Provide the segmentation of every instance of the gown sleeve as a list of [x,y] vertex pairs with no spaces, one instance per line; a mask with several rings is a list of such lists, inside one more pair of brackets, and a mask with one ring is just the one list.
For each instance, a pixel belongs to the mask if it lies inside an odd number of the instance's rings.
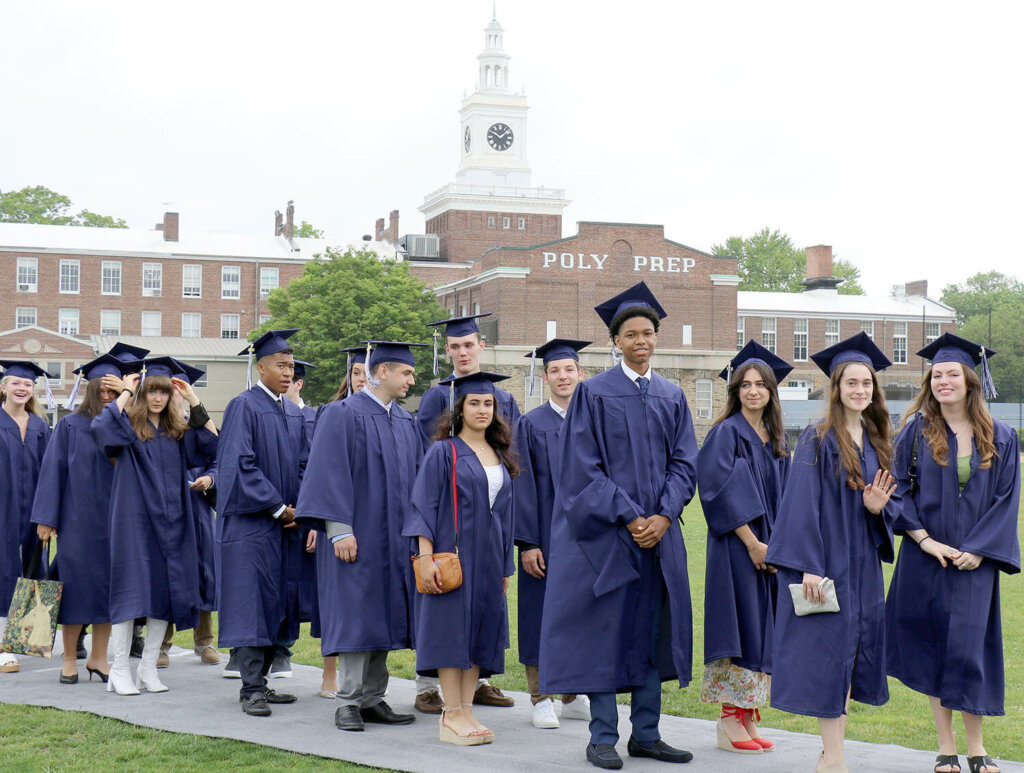
[[899,498],[901,506],[892,523],[893,532],[903,534],[907,531],[923,529],[924,527],[917,509],[916,500],[910,494],[911,483],[909,469],[912,453],[914,438],[918,436],[918,458],[923,453],[929,453],[927,447],[919,433],[919,418],[915,417],[913,421],[907,422],[896,438],[893,451],[893,474],[898,484],[893,496]]
[[218,435],[203,427],[196,429],[190,429],[186,431],[190,437],[190,442],[184,444],[186,463],[189,468],[208,468],[215,466],[218,449]]
[[829,474],[826,463],[827,449],[824,441],[819,444],[816,427],[810,426],[801,435],[790,470],[785,490],[769,543],[766,559],[766,563],[824,577],[828,574],[825,562],[825,548],[820,522],[822,515],[822,478]]
[[1018,515],[1021,479],[1017,434],[1013,429],[1008,429],[1010,439],[998,447],[998,455],[993,461],[994,473],[997,477],[993,500],[981,513],[959,548],[994,562],[999,569],[1009,574],[1020,573],[1020,555],[1018,537]]
[[668,461],[664,485],[659,500],[659,513],[667,516],[671,519],[681,518],[684,509],[695,493],[697,477],[697,463],[698,450],[690,411],[684,394],[679,390],[680,400],[675,418],[674,433],[669,433],[673,440],[673,445]]
[[275,485],[271,483],[257,465],[252,436],[257,429],[252,411],[239,396],[227,404],[219,440],[218,455],[222,484],[218,502],[230,514],[246,514],[269,515],[282,504],[287,504]]
[[69,476],[68,461],[68,422],[60,422],[55,430],[42,459],[32,510],[31,523],[45,525],[60,530],[61,499]]
[[743,453],[745,444],[733,427],[727,424],[717,424],[709,433],[699,453],[697,469],[699,494],[709,533],[713,536],[719,537],[730,533],[741,526],[766,515],[750,463]]
[[[402,532],[403,536],[414,538],[421,536],[427,537],[432,543],[436,541],[436,530],[441,494],[447,492],[451,477],[447,454],[451,453],[449,444],[443,440],[432,444],[428,450],[417,474],[411,498],[411,506],[408,510]],[[418,552],[418,548],[414,548],[414,552]]]
[[515,488],[521,476],[513,480],[509,475],[506,469],[502,469],[506,484],[512,487],[511,495],[502,522],[505,565],[503,575],[507,578],[515,575],[516,567],[514,548],[515,543],[514,532],[516,520],[516,507]]
[[514,515],[514,541],[523,549],[535,548],[541,545],[539,515],[539,506],[533,464],[533,434],[530,421],[522,418],[516,424],[513,443],[520,470],[519,476],[513,481]]
[[116,401],[112,401],[105,406],[98,416],[93,419],[90,425],[90,431],[99,446],[107,456],[113,456],[119,453],[125,447],[132,445],[138,438],[126,414],[117,408]]
[[351,527],[354,523],[356,503],[362,498],[353,495],[359,486],[367,486],[367,481],[354,481],[352,474],[352,456],[357,430],[354,411],[343,402],[335,404],[322,412],[317,421],[318,429],[314,433],[308,459],[306,483],[301,487],[296,512],[296,519],[310,522],[309,526],[325,530],[324,522],[340,523]]

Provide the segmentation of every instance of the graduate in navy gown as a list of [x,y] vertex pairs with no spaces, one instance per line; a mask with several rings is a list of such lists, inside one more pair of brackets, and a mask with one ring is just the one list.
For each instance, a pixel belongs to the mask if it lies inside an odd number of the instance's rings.
[[252,716],[270,716],[269,703],[291,703],[296,696],[280,694],[266,688],[266,679],[279,641],[295,641],[299,630],[299,576],[287,550],[291,543],[286,531],[294,528],[294,510],[308,451],[305,418],[299,408],[284,396],[294,375],[293,352],[286,339],[298,330],[270,330],[241,353],[255,356],[260,381],[230,401],[224,415],[219,447],[218,516],[222,520],[220,573],[218,580],[220,646],[237,648],[231,660],[236,663],[243,683],[240,692],[243,711]]
[[[186,434],[195,433],[204,455],[216,455],[216,438],[209,418],[188,382],[171,376],[182,368],[169,356],[145,360],[145,376],[140,384],[138,373],[125,376],[123,392],[91,422],[91,434],[105,455],[116,458],[110,503],[110,608],[113,660],[107,689],[122,695],[135,695],[141,687],[155,693],[168,690],[158,676],[156,663],[166,626],[169,622],[184,630],[197,624],[200,601],[197,535],[187,482],[187,469],[197,463],[191,443],[185,441]],[[145,644],[134,684],[127,663],[134,619],[147,617]],[[172,405],[171,393],[177,389],[192,407],[188,422]]]
[[319,588],[322,654],[339,656],[339,688],[334,722],[340,730],[362,731],[365,723],[406,724],[415,720],[414,714],[396,714],[383,698],[389,682],[387,652],[413,647],[412,602],[416,584],[409,560],[408,539],[401,536],[423,447],[413,416],[397,403],[414,383],[415,362],[410,344],[401,342],[372,342],[369,385],[355,396],[330,404],[320,413],[297,509],[299,523],[323,531],[334,555],[332,564],[325,565]]
[[[525,357],[531,358],[531,374],[535,369],[535,359],[541,357],[543,380],[550,392],[549,401],[521,417],[514,430],[514,445],[521,473],[514,487],[516,511],[515,534],[519,555],[518,596],[518,644],[520,662],[524,664],[533,708],[532,723],[539,728],[559,728],[553,695],[540,694],[538,668],[547,561],[550,550],[551,515],[554,498],[554,482],[558,466],[558,433],[562,426],[572,395],[583,376],[578,352],[592,342],[557,338],[547,342]],[[561,719],[590,719],[589,699],[585,695],[563,694]]]
[[[440,721],[440,740],[462,746],[493,742],[494,734],[475,718],[472,706],[480,677],[503,672],[509,639],[505,592],[514,569],[512,479],[519,473],[515,459],[510,455],[511,431],[496,408],[495,383],[509,377],[486,372],[445,379],[441,384],[450,391],[453,409],[442,415],[435,439],[427,451],[414,484],[411,507],[402,534],[415,539],[416,571],[427,593],[417,593],[415,605],[416,672],[439,677],[444,708]],[[431,556],[435,552],[458,552],[462,567],[463,585],[446,593],[440,593],[440,572]]]
[[[76,369],[76,373],[88,380],[84,398],[78,409],[57,423],[43,459],[31,518],[42,541],[59,536],[59,576],[64,585],[59,615],[63,640],[62,683],[76,683],[78,679],[75,655],[79,636],[85,625],[91,625],[91,645],[86,665],[91,680],[94,673],[105,682],[109,669],[107,653],[110,630],[110,561],[96,559],[110,555],[109,505],[115,467],[97,445],[90,431],[91,421],[124,389],[123,376],[140,370],[148,350],[139,349],[136,362],[125,362],[107,353]],[[73,407],[79,389],[74,387],[65,407]]]
[[[193,462],[187,471],[189,492],[196,529],[200,586],[200,610],[197,624],[193,629],[193,644],[195,653],[204,665],[215,665],[221,663],[221,656],[213,646],[214,638],[212,617],[217,608],[216,595],[217,558],[216,525],[214,509],[217,473],[216,456],[209,451],[216,449],[201,442],[197,433],[186,433],[184,441],[189,447],[189,458]],[[193,386],[206,375],[205,371],[174,359],[179,369],[171,375]],[[159,668],[168,667],[171,663],[169,652],[175,625],[169,624],[166,629],[157,663]],[[187,418],[186,402],[177,389],[172,395],[173,409]],[[211,423],[210,430],[216,430]]]
[[[317,537],[317,531],[304,523],[299,525],[297,537],[299,548],[299,575],[300,621],[312,622],[317,606],[317,582],[315,553]],[[294,360],[294,380],[285,395],[301,409],[306,425],[307,443],[311,444],[317,415],[317,409],[306,404],[301,395],[306,379],[307,369],[316,368],[313,364],[299,360]],[[293,642],[286,645],[290,650]]]
[[[44,369],[31,362],[12,360],[0,360],[4,370],[0,385],[0,502],[0,615],[0,638],[6,627],[6,617],[18,578],[22,575],[38,542],[36,531],[30,521],[32,503],[40,466],[50,433],[48,425],[42,417],[42,409],[34,393],[36,378],[49,376]],[[11,653],[0,653],[0,672],[18,672],[18,659]]]
[[588,693],[591,704],[590,742],[586,759],[599,768],[619,768],[616,692],[631,692],[632,730],[627,753],[672,762],[688,762],[693,754],[664,744],[659,733],[662,682],[677,678],[682,687],[690,682],[692,667],[692,619],[685,546],[680,527],[681,512],[695,493],[697,447],[690,411],[682,390],[654,371],[650,364],[664,310],[642,281],[596,308],[622,358],[621,364],[582,381],[575,392],[560,435],[560,462],[553,513],[540,656],[540,689],[547,693]]
[[[773,656],[772,707],[818,718],[824,749],[818,761],[818,770],[845,770],[844,735],[849,698],[877,706],[887,702],[882,561],[893,561],[892,523],[899,511],[899,499],[890,497],[896,486],[891,476],[891,421],[876,373],[892,364],[863,331],[811,357],[829,377],[827,417],[801,433],[767,552],[766,563],[778,568],[780,595],[776,616]],[[796,617],[789,585],[802,585],[802,597],[820,604],[822,579],[832,578],[840,610]]]
[[723,704],[717,724],[717,747],[743,753],[757,753],[774,748],[774,743],[760,736],[756,726],[760,707],[768,705],[777,587],[775,570],[764,561],[789,467],[789,448],[783,425],[777,385],[793,367],[751,339],[720,375],[728,384],[726,407],[706,437],[698,456],[698,488],[708,527],[704,611],[704,672],[701,700]]
[[[987,754],[982,737],[982,717],[1003,715],[1005,686],[999,586],[1001,573],[1019,573],[1018,514],[1020,491],[1020,463],[1016,431],[990,416],[985,400],[996,395],[982,386],[990,383],[987,359],[996,353],[948,332],[917,353],[933,363],[922,380],[922,390],[912,404],[896,442],[895,471],[903,506],[894,528],[904,537],[890,586],[886,608],[888,673],[914,690],[929,695],[940,747],[935,771],[959,769],[952,711],[962,712],[970,771],[989,773],[999,770]],[[984,377],[980,380],[973,368],[981,363]]]
[[[444,348],[453,365],[453,376],[457,377],[480,372],[480,356],[486,344],[481,335],[476,320],[491,315],[486,313],[456,317],[431,323],[434,333],[434,373],[437,374],[437,349],[440,336],[440,326],[444,326],[445,343]],[[436,434],[441,428],[437,426],[439,418],[448,408],[448,392],[445,386],[439,384],[428,389],[422,397],[416,416],[425,447],[429,445]],[[416,708],[425,713],[441,713],[441,701],[435,679],[420,676],[416,681],[417,697]],[[474,703],[499,707],[512,707],[515,700],[482,678],[474,697]],[[510,428],[514,427],[520,416],[518,405],[512,395],[499,387],[494,387],[498,413]]]

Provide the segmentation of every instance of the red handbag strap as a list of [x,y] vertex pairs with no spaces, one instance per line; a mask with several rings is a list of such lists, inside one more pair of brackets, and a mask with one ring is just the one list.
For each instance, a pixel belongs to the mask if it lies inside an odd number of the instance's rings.
[[449,441],[452,448],[453,455],[452,476],[452,491],[453,507],[455,527],[455,551],[458,555],[458,516],[457,493],[457,477],[456,473],[457,459],[457,453],[455,445],[453,441]]

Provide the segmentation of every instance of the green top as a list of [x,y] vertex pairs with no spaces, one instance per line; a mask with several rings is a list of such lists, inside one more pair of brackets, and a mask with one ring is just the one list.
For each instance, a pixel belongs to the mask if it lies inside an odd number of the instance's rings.
[[957,457],[957,473],[960,491],[962,491],[966,485],[970,477],[971,471],[971,456]]

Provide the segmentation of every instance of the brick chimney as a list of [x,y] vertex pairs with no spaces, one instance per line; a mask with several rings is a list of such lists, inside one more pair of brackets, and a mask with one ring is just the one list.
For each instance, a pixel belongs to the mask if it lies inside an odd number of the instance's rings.
[[275,211],[275,225],[274,236],[281,236],[283,232],[283,217],[280,211]]
[[392,244],[397,244],[399,237],[399,210],[392,210],[389,214],[389,225],[386,234],[386,240]]
[[288,203],[286,210],[286,219],[283,232],[286,239],[290,240],[293,238],[294,230],[294,203],[290,200]]
[[917,296],[926,297],[928,289],[928,279],[908,282],[905,285],[905,293],[909,296]]
[[807,291],[821,289],[835,289],[842,280],[836,279],[833,275],[832,264],[833,260],[832,247],[827,245],[818,245],[806,248],[806,278],[803,283]]
[[165,212],[162,229],[164,241],[177,242],[179,239],[179,213],[175,212]]
[[375,225],[375,235],[374,239],[377,241],[381,241],[384,239],[385,223],[385,218],[377,218]]

